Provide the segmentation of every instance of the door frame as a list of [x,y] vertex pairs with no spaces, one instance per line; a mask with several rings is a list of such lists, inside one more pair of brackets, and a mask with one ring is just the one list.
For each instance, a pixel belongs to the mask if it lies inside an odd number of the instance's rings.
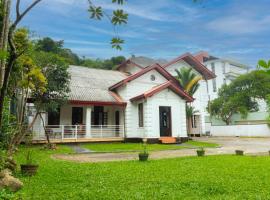
[[[160,137],[172,137],[172,117],[171,110],[171,106],[159,106],[159,123]],[[163,108],[168,109],[167,113],[168,112],[169,119],[168,117],[169,121],[168,123],[169,127],[168,129],[168,133],[167,135],[166,131],[164,135],[164,131],[163,129],[162,131],[161,122],[161,109]],[[163,131],[163,133],[161,132]]]

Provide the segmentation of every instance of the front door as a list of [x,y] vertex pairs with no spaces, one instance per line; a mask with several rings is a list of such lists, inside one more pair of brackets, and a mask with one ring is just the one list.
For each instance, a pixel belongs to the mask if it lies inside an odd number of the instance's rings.
[[115,113],[115,126],[116,124],[115,128],[116,136],[119,136],[119,132],[120,118],[120,113],[121,112],[117,111]]
[[171,107],[161,106],[159,107],[160,123],[160,136],[163,137],[170,137],[171,135]]

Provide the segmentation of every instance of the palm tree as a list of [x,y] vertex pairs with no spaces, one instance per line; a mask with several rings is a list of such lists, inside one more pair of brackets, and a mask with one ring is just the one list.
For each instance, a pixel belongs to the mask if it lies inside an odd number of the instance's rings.
[[192,70],[192,68],[182,68],[178,70],[177,69],[175,70],[177,74],[176,78],[177,78],[181,86],[189,95],[193,96],[198,89],[199,87],[199,82],[202,78],[202,77],[195,74]]
[[[198,89],[200,85],[199,86],[199,82],[202,78],[203,77],[199,76],[192,71],[192,68],[182,68],[178,70],[177,69],[175,70],[177,74],[176,78],[178,79],[179,83],[184,90],[191,96],[193,97],[193,96]],[[195,109],[193,106],[189,105],[186,104],[186,110],[187,126],[187,130],[188,134],[190,134],[192,121],[192,116],[199,112],[200,111],[196,110]]]

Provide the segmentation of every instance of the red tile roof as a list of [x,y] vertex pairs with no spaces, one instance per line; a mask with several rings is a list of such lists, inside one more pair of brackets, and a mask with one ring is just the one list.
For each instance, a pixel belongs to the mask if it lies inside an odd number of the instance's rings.
[[216,75],[206,67],[197,59],[191,54],[190,53],[186,53],[174,59],[161,67],[165,68],[181,60],[185,61],[186,62],[195,68],[195,70],[196,70],[202,74],[206,80],[212,79],[216,77]]
[[167,88],[169,88],[178,95],[185,99],[188,102],[192,102],[194,99],[183,90],[177,86],[171,81],[168,81],[164,83],[154,87],[151,89],[145,92],[144,93],[134,97],[129,100],[132,101],[136,101],[141,99],[145,99],[152,96],[157,93]]

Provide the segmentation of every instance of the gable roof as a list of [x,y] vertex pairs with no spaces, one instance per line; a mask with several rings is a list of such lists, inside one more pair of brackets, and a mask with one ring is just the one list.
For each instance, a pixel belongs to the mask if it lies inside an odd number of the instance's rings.
[[152,70],[156,70],[157,71],[162,75],[168,80],[173,82],[174,84],[179,86],[180,87],[178,80],[174,77],[171,74],[158,64],[157,63],[143,69],[136,73],[130,76],[125,79],[122,80],[108,88],[111,90],[113,90],[135,79],[139,77]]
[[70,91],[68,95],[68,100],[73,103],[77,102],[78,103],[86,103],[90,104],[90,102],[106,102],[112,104],[123,104],[122,100],[112,92],[108,90],[110,86],[128,77],[123,73],[118,71],[97,69],[70,65],[68,71],[71,77],[70,82]]
[[134,56],[130,58],[125,61],[119,65],[118,66],[116,69],[118,69],[126,65],[127,64],[132,64],[142,69],[149,66],[149,65],[153,65],[153,64],[157,63],[161,65],[163,65],[167,63],[167,60],[163,59],[153,59],[148,57],[142,56]]
[[167,88],[169,88],[175,93],[179,96],[183,98],[188,102],[192,102],[194,99],[183,90],[175,85],[172,81],[168,81],[164,83],[154,87],[151,89],[145,92],[144,93],[134,97],[130,99],[131,102],[136,101],[141,99],[145,99],[152,96],[161,91]]
[[132,64],[142,69],[144,68],[144,67],[134,62],[130,59],[127,59],[127,60],[123,62],[115,68],[117,70],[124,66],[128,64]]
[[206,67],[198,60],[191,54],[190,53],[186,53],[174,59],[168,63],[162,66],[165,68],[168,67],[173,64],[177,63],[177,62],[182,60],[184,61],[195,68],[195,70],[196,70],[202,74],[206,80],[208,80],[216,77],[216,75]]

